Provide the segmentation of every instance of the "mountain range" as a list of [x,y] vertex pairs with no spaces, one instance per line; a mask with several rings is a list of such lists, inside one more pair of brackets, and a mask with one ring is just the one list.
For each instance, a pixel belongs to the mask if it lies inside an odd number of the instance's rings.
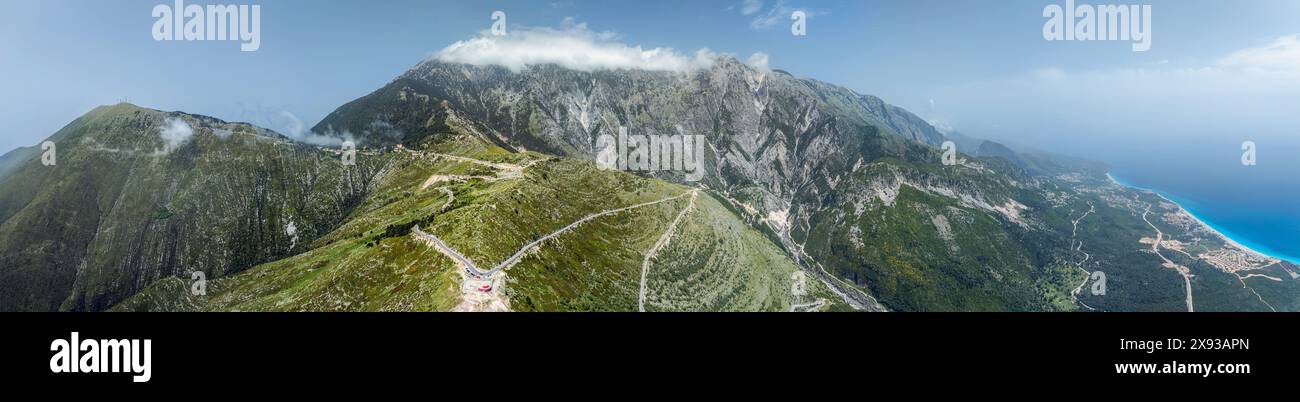
[[[377,90],[339,107],[312,129],[317,134],[357,141],[355,164],[340,150],[300,143],[270,130],[193,114],[157,111],[124,104],[97,108],[53,134],[58,164],[45,167],[39,147],[23,148],[0,157],[0,309],[27,311],[991,311],[1300,311],[1297,266],[1236,246],[1160,195],[1115,184],[1101,164],[1010,147],[939,130],[909,111],[839,86],[753,66],[723,55],[707,67],[687,71],[575,70],[544,64],[516,70],[427,59]],[[690,181],[682,171],[632,172],[604,169],[596,163],[598,137],[622,132],[651,136],[698,135],[706,140],[702,180]],[[946,164],[945,145],[959,152]]]

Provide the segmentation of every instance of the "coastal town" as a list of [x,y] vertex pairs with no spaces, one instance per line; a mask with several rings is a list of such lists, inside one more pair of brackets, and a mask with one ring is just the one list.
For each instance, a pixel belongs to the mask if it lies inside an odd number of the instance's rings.
[[1108,174],[1109,184],[1087,191],[1140,217],[1149,227],[1149,231],[1137,240],[1140,251],[1157,256],[1161,262],[1157,268],[1175,271],[1182,277],[1186,295],[1186,311],[1196,311],[1196,300],[1193,295],[1197,276],[1208,275],[1208,268],[1231,276],[1231,280],[1250,292],[1267,311],[1279,311],[1256,288],[1261,280],[1278,283],[1300,279],[1300,275],[1292,264],[1245,246],[1223,234],[1175,202],[1155,191],[1124,184]]

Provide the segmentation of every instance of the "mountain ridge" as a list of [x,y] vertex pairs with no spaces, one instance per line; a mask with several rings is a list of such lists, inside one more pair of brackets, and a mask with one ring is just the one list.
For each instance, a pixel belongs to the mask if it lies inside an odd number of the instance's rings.
[[[9,265],[0,268],[0,307],[27,310],[475,310],[479,308],[529,310],[705,310],[1040,311],[1113,310],[1300,310],[1300,283],[1295,264],[1257,258],[1224,242],[1173,203],[1114,184],[1096,164],[952,136],[965,145],[949,164],[938,146],[948,137],[909,111],[848,89],[722,58],[708,68],[687,72],[577,71],[546,64],[517,71],[425,60],[379,89],[339,107],[312,129],[324,135],[351,135],[363,142],[356,167],[340,164],[338,151],[300,144],[266,129],[199,116],[119,105],[93,110],[50,137],[59,144],[59,167],[44,170],[31,160],[0,177],[0,255]],[[703,179],[693,183],[678,171],[636,172],[604,171],[595,166],[595,138],[622,129],[645,135],[699,134],[707,140]],[[445,245],[482,264],[518,255],[517,266],[487,276],[459,268],[438,249]],[[184,275],[199,270],[212,278],[210,295],[187,294]],[[177,118],[193,131],[186,141],[170,144],[166,134]],[[1110,292],[1083,292],[1101,271]],[[415,227],[446,241],[442,246],[423,241]]]
[[[212,277],[240,270],[258,261],[289,253],[293,235],[308,240],[331,225],[329,216],[339,215],[364,186],[361,182],[346,183],[320,174],[330,159],[315,149],[290,143],[284,136],[244,123],[228,123],[211,117],[146,109],[127,104],[98,107],[48,137],[56,144],[57,165],[44,167],[35,156],[0,181],[0,256],[8,266],[0,272],[0,304],[8,309],[57,310],[103,310],[159,278],[201,271]],[[306,195],[310,186],[335,195],[321,199]],[[283,226],[296,221],[296,233],[286,236]],[[294,182],[304,176],[316,181],[305,185]],[[169,140],[162,133],[173,128],[179,131]]]

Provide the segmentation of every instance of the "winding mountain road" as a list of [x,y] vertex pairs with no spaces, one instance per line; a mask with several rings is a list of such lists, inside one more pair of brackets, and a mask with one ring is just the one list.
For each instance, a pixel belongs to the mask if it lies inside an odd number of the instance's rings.
[[453,191],[446,187],[442,187],[441,190],[444,191],[448,198],[447,202],[440,208],[440,212],[444,212],[454,203],[455,199],[455,195]]
[[437,236],[422,230],[417,226],[413,228],[414,235],[429,240],[441,251],[458,262],[463,264],[469,272],[478,277],[489,277],[518,263],[528,251],[546,241],[575,228],[586,222],[600,217],[614,214],[625,211],[679,199],[695,193],[693,191],[658,200],[604,211],[588,215],[569,224],[564,227],[525,245],[508,258],[489,270],[484,271],[462,254],[452,248]]
[[472,272],[481,272],[473,262],[456,250],[448,245],[440,238],[432,234],[422,231],[417,224],[412,230],[417,237],[433,243],[438,250],[460,264],[466,267],[466,269]]
[[1150,222],[1147,218],[1151,208],[1149,203],[1143,213],[1142,218],[1149,226],[1156,231],[1157,235],[1152,246],[1152,251],[1164,261],[1164,267],[1176,270],[1183,278],[1185,282],[1186,292],[1186,303],[1188,312],[1194,312],[1193,296],[1191,284],[1190,280],[1191,276],[1189,269],[1173,262],[1161,254],[1159,249],[1163,241],[1163,232]]
[[1078,299],[1078,295],[1091,278],[1092,273],[1085,269],[1083,265],[1090,259],[1090,255],[1086,252],[1082,251],[1083,242],[1077,239],[1077,231],[1079,222],[1080,222],[1095,211],[1095,207],[1089,202],[1090,209],[1077,219],[1072,220],[1073,229],[1072,227],[1071,250],[1083,253],[1085,258],[1076,264],[1076,268],[1085,273],[1085,278],[1071,293],[1072,299],[1078,304],[1090,310],[1096,310]]
[[657,204],[678,199],[679,199],[694,192],[687,192],[682,194],[655,201],[648,202],[601,212],[588,215],[562,228],[532,242],[526,245],[520,249],[514,254],[486,273],[489,275],[508,268],[518,263],[529,250],[546,241],[593,219],[629,210]]
[[814,311],[822,307],[826,303],[826,299],[817,299],[816,301],[807,303],[797,304],[792,304],[789,311],[794,312],[800,311],[801,308],[804,311]]

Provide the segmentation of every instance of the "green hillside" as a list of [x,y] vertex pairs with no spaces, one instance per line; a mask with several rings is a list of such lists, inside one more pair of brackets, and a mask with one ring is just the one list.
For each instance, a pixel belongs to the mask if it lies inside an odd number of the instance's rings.
[[[466,135],[459,135],[425,153],[401,150],[390,152],[392,172],[379,182],[374,192],[337,229],[318,240],[311,251],[209,282],[204,297],[191,294],[187,279],[163,280],[114,308],[129,311],[226,310],[249,311],[447,311],[462,303],[462,275],[455,262],[410,232],[415,224],[435,234],[481,266],[499,263],[523,246],[589,215],[650,202],[666,201],[595,218],[540,244],[514,266],[502,271],[500,284],[495,290],[515,311],[584,311],[637,310],[644,257],[684,207],[690,204],[690,188],[620,172],[599,170],[590,162],[531,154],[512,154]],[[822,285],[808,280],[800,299],[791,294],[797,266],[772,243],[707,194],[701,193],[669,244],[647,267],[648,310],[789,310],[793,304],[822,300],[819,309],[843,308]],[[525,167],[520,178],[486,178],[428,183],[431,177],[476,174],[492,176],[478,165],[435,155],[431,152],[497,163],[518,163]]]
[[[214,278],[303,251],[312,240],[330,231],[363,199],[373,178],[384,169],[384,158],[364,158],[355,166],[344,167],[337,156],[303,145],[293,144],[277,134],[245,124],[229,123],[202,116],[155,111],[123,104],[95,109],[49,137],[58,145],[57,165],[44,167],[37,158],[28,161],[0,180],[0,252],[0,304],[11,310],[103,310],[148,286],[156,280],[201,271]],[[173,147],[160,134],[174,119],[191,128],[191,137]]]

